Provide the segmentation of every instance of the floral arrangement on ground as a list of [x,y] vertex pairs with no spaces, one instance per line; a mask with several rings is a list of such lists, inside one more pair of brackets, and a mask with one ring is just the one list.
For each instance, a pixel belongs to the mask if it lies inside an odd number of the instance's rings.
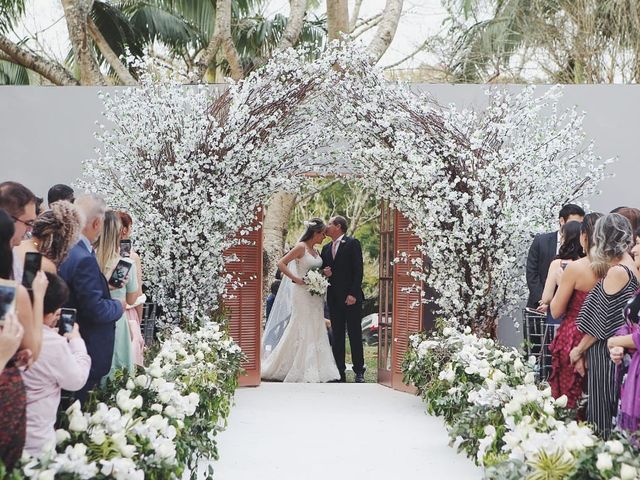
[[588,425],[576,422],[574,412],[565,408],[567,397],[553,398],[548,383],[536,382],[535,359],[525,359],[517,349],[504,347],[492,340],[474,335],[468,327],[462,332],[455,321],[442,322],[433,333],[414,335],[404,361],[403,368],[406,383],[415,385],[430,414],[442,416],[449,431],[452,446],[463,452],[485,469],[485,478],[494,480],[527,479],[531,480],[554,479],[640,479],[640,457],[631,440],[618,433],[608,441],[600,440]]
[[[217,459],[216,433],[225,428],[243,358],[240,349],[216,323],[210,322],[190,333],[176,328],[169,330],[157,353],[143,373],[131,378],[124,372],[118,372],[117,378],[95,393],[82,408],[78,401],[67,409],[62,419],[62,428],[56,431],[56,450],[37,458],[23,457],[21,467],[7,476],[12,479],[28,478],[41,480],[57,478],[72,479],[164,479],[181,478],[188,468],[192,478],[196,478],[199,460]],[[209,465],[205,478],[213,478],[213,469]]]

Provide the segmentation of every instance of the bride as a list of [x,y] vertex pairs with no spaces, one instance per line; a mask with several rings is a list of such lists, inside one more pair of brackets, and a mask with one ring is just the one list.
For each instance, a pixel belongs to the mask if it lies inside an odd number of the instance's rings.
[[330,346],[324,319],[324,298],[310,294],[304,282],[303,278],[309,270],[322,268],[322,261],[314,246],[321,243],[325,236],[325,224],[320,218],[314,218],[305,223],[307,229],[295,247],[278,262],[278,266],[284,276],[269,316],[263,337],[261,353],[262,370],[261,375],[263,379],[288,382],[307,383],[326,382],[339,379],[340,377]]

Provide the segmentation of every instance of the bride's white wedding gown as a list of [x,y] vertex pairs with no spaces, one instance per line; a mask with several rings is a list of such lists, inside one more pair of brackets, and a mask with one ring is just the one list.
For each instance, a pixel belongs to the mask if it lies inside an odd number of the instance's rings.
[[[262,370],[261,375],[263,379],[297,383],[317,383],[340,379],[328,337],[324,319],[324,301],[323,297],[311,295],[308,291],[307,287],[293,283],[291,287],[291,316],[288,324],[280,340],[271,352],[262,351]],[[303,278],[310,269],[322,267],[322,260],[305,250],[304,256],[296,260],[297,275]]]

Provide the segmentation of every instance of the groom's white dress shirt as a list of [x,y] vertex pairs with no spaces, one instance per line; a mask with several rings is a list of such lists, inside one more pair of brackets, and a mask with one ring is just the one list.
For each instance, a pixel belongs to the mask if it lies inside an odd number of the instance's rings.
[[343,240],[344,235],[345,234],[343,234],[333,242],[332,248],[332,252],[333,258],[335,258],[337,254],[342,238]]

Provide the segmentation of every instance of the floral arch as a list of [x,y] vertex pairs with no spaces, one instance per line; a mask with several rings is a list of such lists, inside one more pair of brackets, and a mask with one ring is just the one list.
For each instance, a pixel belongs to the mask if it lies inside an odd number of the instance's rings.
[[110,204],[127,208],[136,219],[139,247],[145,255],[146,277],[169,322],[197,323],[217,315],[222,297],[236,285],[228,269],[231,249],[244,243],[255,227],[256,214],[275,191],[298,188],[303,172],[355,171],[363,185],[404,213],[421,243],[418,248],[428,265],[415,257],[411,274],[416,281],[425,281],[439,294],[436,302],[441,315],[485,333],[493,333],[499,317],[516,305],[524,289],[522,262],[532,234],[548,227],[558,205],[594,193],[599,180],[603,178],[605,166],[585,137],[580,112],[558,108],[559,89],[552,88],[538,96],[532,86],[514,94],[498,89],[488,93],[488,106],[482,112],[440,106],[427,96],[414,93],[409,86],[389,83],[379,68],[371,65],[365,51],[335,43],[315,62],[306,61],[303,53],[290,50],[275,56],[266,66],[220,93],[207,87],[151,83],[105,96],[107,127],[101,126],[97,159],[86,162],[86,187],[103,193]]

